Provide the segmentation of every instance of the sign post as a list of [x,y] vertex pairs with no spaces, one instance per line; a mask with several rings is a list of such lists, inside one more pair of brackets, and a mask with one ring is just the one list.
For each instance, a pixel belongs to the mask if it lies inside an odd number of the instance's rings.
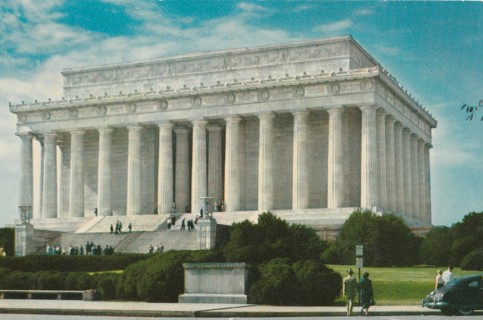
[[[363,266],[363,245],[356,245],[356,266],[358,269],[358,281],[360,284],[361,274],[361,269]],[[359,291],[359,304],[360,302],[360,289]]]

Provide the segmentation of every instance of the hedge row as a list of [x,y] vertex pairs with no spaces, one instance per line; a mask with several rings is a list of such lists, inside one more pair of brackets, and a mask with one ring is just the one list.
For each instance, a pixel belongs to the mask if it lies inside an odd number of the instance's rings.
[[149,258],[153,255],[145,254],[115,254],[106,256],[84,256],[56,255],[33,255],[22,257],[0,257],[0,268],[5,268],[18,271],[30,272],[43,271],[76,272],[93,272],[119,270],[123,270],[129,265]]

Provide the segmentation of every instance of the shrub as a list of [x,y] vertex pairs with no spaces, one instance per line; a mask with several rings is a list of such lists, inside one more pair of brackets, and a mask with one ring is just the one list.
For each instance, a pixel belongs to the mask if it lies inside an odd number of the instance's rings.
[[422,262],[429,265],[440,266],[445,266],[450,265],[451,253],[451,249],[453,241],[453,236],[451,230],[446,227],[441,228],[437,228],[433,229],[425,235],[420,248],[420,257]]
[[326,267],[319,262],[314,260],[305,260],[296,262],[292,265],[288,259],[281,258],[277,258],[259,266],[259,279],[252,284],[249,290],[249,299],[250,303],[277,305],[328,305],[332,303],[340,293],[342,280],[340,275],[332,270]]
[[259,266],[260,279],[254,283],[250,287],[248,296],[250,303],[277,305],[297,305],[300,301],[300,290],[294,273],[288,259],[277,258]]
[[36,274],[32,273],[27,273],[15,271],[10,273],[4,278],[0,279],[0,288],[5,289],[13,289],[24,290],[35,289],[37,285],[37,278]]
[[114,273],[104,273],[96,275],[96,288],[99,295],[100,299],[105,301],[110,300],[114,300],[116,297],[116,284],[118,280],[119,276]]
[[464,257],[460,265],[461,269],[466,270],[475,270],[479,271],[483,270],[483,249],[478,249],[474,251],[473,251]]
[[297,280],[301,289],[300,302],[301,305],[330,305],[341,292],[342,279],[339,273],[336,272],[313,260],[297,261],[293,266],[293,268]]
[[275,258],[288,258],[294,261],[302,259],[319,259],[321,254],[327,245],[318,237],[314,230],[302,225],[290,225],[285,221],[268,212],[260,215],[256,224],[246,221],[233,225],[229,240],[223,251],[227,261],[252,263],[250,264],[256,264],[271,260]]
[[149,255],[143,254],[114,254],[107,256],[93,256],[45,255],[31,255],[23,257],[12,257],[8,256],[0,259],[0,267],[4,267],[13,270],[29,272],[46,271],[77,272],[93,272],[119,270],[124,269],[129,265],[149,258]]
[[65,286],[67,290],[87,290],[92,288],[91,285],[92,276],[86,273],[81,272],[77,273],[71,272],[67,274],[65,281],[66,281]]
[[51,271],[47,272],[38,272],[37,285],[37,289],[44,290],[65,290],[66,278],[68,274],[56,271]]

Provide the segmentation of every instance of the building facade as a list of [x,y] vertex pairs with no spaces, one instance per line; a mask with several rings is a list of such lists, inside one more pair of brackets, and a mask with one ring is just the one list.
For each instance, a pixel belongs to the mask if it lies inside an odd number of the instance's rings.
[[[32,221],[82,219],[95,216],[130,216],[171,212],[200,212],[200,197],[208,196],[223,202],[225,213],[251,211],[288,212],[292,215],[331,212],[338,209],[368,208],[378,212],[391,212],[399,215],[412,225],[431,226],[430,159],[431,131],[438,123],[394,78],[350,36],[284,45],[184,55],[146,62],[64,70],[64,96],[61,100],[10,105],[10,110],[18,116],[17,134],[21,139],[21,175],[19,205],[21,211],[33,213]],[[39,161],[41,186],[34,188],[34,161]],[[33,144],[39,142],[40,158],[33,157]],[[39,195],[34,204],[34,193]]]

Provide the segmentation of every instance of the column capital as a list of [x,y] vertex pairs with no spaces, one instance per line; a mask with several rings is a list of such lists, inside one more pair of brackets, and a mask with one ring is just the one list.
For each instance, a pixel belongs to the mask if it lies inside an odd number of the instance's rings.
[[386,121],[389,122],[395,123],[396,121],[394,117],[395,116],[393,116],[389,114],[387,114],[386,117]]
[[231,116],[227,117],[224,119],[226,123],[237,123],[242,121],[244,119],[238,115],[233,115],[235,116]]
[[403,128],[403,133],[407,135],[410,135],[411,133],[410,129],[406,127]]
[[172,129],[174,127],[174,123],[171,121],[167,121],[163,122],[157,123],[157,126],[160,128]]
[[434,146],[430,143],[426,143],[425,146],[427,149],[432,149],[433,147]]
[[130,131],[141,131],[143,128],[143,126],[138,124],[139,125],[131,125],[127,126],[127,129]]
[[418,138],[418,135],[415,133],[411,132],[410,135],[411,138],[416,139]]
[[364,112],[365,111],[370,111],[374,110],[374,111],[378,110],[378,106],[374,105],[362,105],[357,107],[359,108],[359,109]]
[[271,120],[275,118],[275,114],[272,112],[266,112],[268,113],[264,113],[258,114],[259,119]]
[[292,115],[295,117],[300,117],[307,116],[311,113],[310,112],[309,110],[298,110],[300,111],[296,111],[292,112]]
[[396,129],[401,130],[402,130],[404,126],[403,125],[400,121],[396,121],[394,125]]
[[109,128],[105,127],[107,128],[99,128],[97,129],[99,133],[106,133],[108,134],[113,132],[113,128]]
[[336,107],[328,109],[327,108],[327,112],[329,113],[329,115],[342,113],[343,111],[344,113],[345,109],[343,106],[338,106],[340,107]]
[[422,146],[424,146],[425,142],[424,139],[423,139],[419,137],[417,140],[418,144]]
[[86,131],[81,129],[74,129],[70,131],[70,132],[71,135],[75,135],[80,136],[85,135]]
[[208,123],[208,121],[204,119],[196,119],[191,121],[194,126],[206,126]]
[[18,132],[14,134],[20,138],[23,139],[31,139],[35,136],[30,132]]

